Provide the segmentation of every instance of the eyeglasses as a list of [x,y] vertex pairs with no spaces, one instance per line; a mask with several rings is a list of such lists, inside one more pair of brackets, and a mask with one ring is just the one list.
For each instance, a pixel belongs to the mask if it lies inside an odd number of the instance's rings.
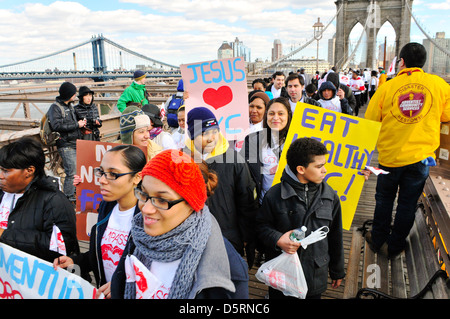
[[115,180],[122,176],[130,174],[134,174],[139,172],[138,171],[134,171],[125,173],[121,173],[107,172],[103,171],[101,168],[97,167],[98,168],[94,168],[94,175],[100,178],[104,175],[105,175],[105,178],[109,180]]
[[184,199],[182,198],[177,200],[171,201],[166,200],[158,197],[152,197],[147,194],[140,189],[141,188],[135,187],[134,190],[135,195],[138,200],[144,202],[144,204],[148,202],[148,200],[151,200],[152,205],[159,209],[166,210],[168,210],[175,205],[179,203],[184,201]]

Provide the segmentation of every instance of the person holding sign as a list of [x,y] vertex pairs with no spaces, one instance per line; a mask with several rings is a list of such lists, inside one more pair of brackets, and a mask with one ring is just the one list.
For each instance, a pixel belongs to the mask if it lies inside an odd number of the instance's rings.
[[[291,254],[298,253],[306,280],[308,288],[307,299],[320,299],[321,295],[327,288],[328,272],[332,280],[332,287],[337,289],[345,275],[341,205],[337,194],[324,180],[327,171],[325,167],[327,150],[323,144],[312,138],[301,138],[294,141],[290,146],[287,152],[287,164],[283,172],[280,182],[268,190],[256,218],[258,239],[264,243],[268,260],[279,256],[282,251]],[[307,226],[306,237],[312,232],[324,226],[328,227],[329,231],[326,239],[315,243],[300,251],[301,244],[290,239],[292,231],[303,226]],[[279,291],[269,287],[269,299],[288,298]]]
[[95,175],[99,180],[101,193],[103,198],[98,210],[98,222],[92,227],[90,235],[90,246],[88,251],[78,256],[63,256],[53,262],[55,268],[60,267],[65,268],[73,264],[79,265],[83,275],[93,270],[98,290],[98,294],[103,293],[106,298],[110,298],[110,281],[120,258],[128,241],[132,218],[140,211],[134,193],[134,189],[141,181],[140,172],[147,162],[144,152],[139,148],[132,145],[119,145],[106,152],[99,167],[95,169]]
[[[247,271],[242,259],[240,265],[231,264],[219,225],[205,204],[207,197],[207,187],[199,167],[190,156],[178,150],[165,150],[157,155],[148,162],[142,171],[142,184],[135,191],[141,212],[134,217],[131,229],[131,238],[114,274],[111,285],[113,299],[155,299],[230,298],[234,293],[241,298],[247,297],[236,292],[230,273],[230,267],[240,267],[241,274],[245,276]],[[247,292],[249,287],[244,287]]]
[[24,137],[16,141],[4,146],[0,150],[0,242],[50,262],[61,254],[50,250],[50,241],[54,224],[58,227],[64,239],[67,253],[74,254],[79,254],[79,247],[76,235],[76,221],[73,207],[69,200],[59,189],[56,179],[46,176],[44,169],[45,163],[45,156],[40,143],[31,137]]
[[[365,114],[366,119],[381,122],[381,129],[377,144],[379,167],[390,173],[378,175],[375,198],[376,202],[372,231],[368,233],[366,238],[373,250],[379,251],[386,241],[389,256],[393,258],[401,253],[406,245],[406,239],[414,222],[417,203],[429,174],[429,166],[435,164],[435,152],[440,142],[440,123],[450,121],[450,86],[440,77],[425,73],[422,68],[426,61],[427,52],[422,44],[412,42],[405,45],[401,50],[399,56],[399,71],[396,77],[379,87],[371,99]],[[392,213],[394,202],[398,192],[398,199],[394,225],[391,230]]]
[[244,256],[244,247],[248,248],[247,253],[247,261],[250,267],[253,262],[251,246],[246,244],[254,241],[254,219],[258,206],[255,185],[245,161],[229,144],[220,131],[215,115],[205,107],[197,107],[188,112],[187,128],[191,142],[183,151],[191,155],[196,162],[206,161],[210,169],[217,173],[219,182],[216,192],[207,200],[207,205],[217,220],[222,230],[224,237],[229,240],[240,254]]
[[252,177],[256,184],[256,188],[259,201],[260,204],[265,194],[271,186],[277,169],[279,160],[290,125],[292,118],[291,108],[287,99],[282,97],[271,100],[268,104],[267,111],[264,116],[263,123],[263,130],[252,133],[246,136],[240,154],[246,161],[250,170]]

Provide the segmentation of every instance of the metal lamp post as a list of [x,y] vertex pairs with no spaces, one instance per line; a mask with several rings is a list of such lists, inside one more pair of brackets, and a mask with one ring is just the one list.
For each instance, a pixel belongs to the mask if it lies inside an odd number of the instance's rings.
[[324,26],[320,21],[320,17],[319,16],[317,22],[313,25],[314,31],[314,37],[317,41],[317,46],[316,65],[316,71],[318,71],[318,64],[319,46],[319,41],[322,37],[322,33]]

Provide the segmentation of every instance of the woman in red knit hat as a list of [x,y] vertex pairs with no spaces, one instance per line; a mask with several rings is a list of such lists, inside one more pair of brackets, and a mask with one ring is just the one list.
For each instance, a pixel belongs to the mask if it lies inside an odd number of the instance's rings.
[[[203,175],[198,166],[191,157],[178,150],[167,150],[160,153],[150,160],[141,172],[142,182],[135,190],[141,212],[134,217],[131,232],[131,238],[111,282],[112,298],[139,299],[143,298],[158,299],[220,298],[231,298],[235,292],[235,287],[231,279],[230,265],[225,244],[218,224],[205,204],[207,197],[207,186]],[[245,264],[242,268],[246,271]]]

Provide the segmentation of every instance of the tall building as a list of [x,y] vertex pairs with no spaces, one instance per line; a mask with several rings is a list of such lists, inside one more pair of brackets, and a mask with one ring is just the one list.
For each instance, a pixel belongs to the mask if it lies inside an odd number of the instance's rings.
[[[425,72],[430,73],[441,75],[445,75],[450,74],[450,59],[445,53],[440,50],[428,39],[424,39],[423,44],[427,52],[427,60],[423,68]],[[433,40],[440,46],[450,52],[450,39],[445,37],[445,32],[437,32],[436,36]]]
[[395,45],[387,45],[386,51],[386,55],[385,57],[384,43],[383,43],[378,46],[378,51],[377,66],[379,66],[383,67],[383,66],[385,62],[385,68],[388,69],[393,60],[395,56]]
[[223,42],[219,49],[218,50],[218,59],[233,58],[233,49],[229,43],[225,41],[223,41]]
[[281,40],[277,39],[275,40],[274,41],[274,46],[272,49],[272,62],[277,60],[281,58],[282,56],[282,47]]
[[334,34],[333,37],[328,40],[328,61],[331,65],[335,65],[334,56],[335,58],[335,50],[336,34]]
[[241,41],[236,37],[235,41],[233,42],[228,43],[227,41],[224,41],[218,50],[218,59],[230,58],[237,57],[243,57],[244,61],[247,62],[251,62],[251,50],[242,43],[244,42]]
[[249,62],[251,62],[251,52],[250,48],[246,47],[241,40],[240,42],[237,36],[235,40],[235,41],[229,44],[232,46],[233,50],[233,57],[243,57],[244,61]]

